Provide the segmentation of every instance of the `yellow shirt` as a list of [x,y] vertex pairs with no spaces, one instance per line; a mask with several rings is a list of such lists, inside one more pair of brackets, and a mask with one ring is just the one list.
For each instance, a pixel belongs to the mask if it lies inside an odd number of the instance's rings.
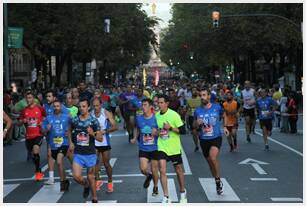
[[187,105],[190,109],[188,110],[188,114],[189,116],[193,116],[195,109],[201,105],[201,101],[200,97],[195,97],[197,98],[191,98],[187,99]]

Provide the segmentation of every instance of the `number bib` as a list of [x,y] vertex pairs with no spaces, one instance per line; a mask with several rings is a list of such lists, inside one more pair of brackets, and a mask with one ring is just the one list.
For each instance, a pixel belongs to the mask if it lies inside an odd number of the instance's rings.
[[77,136],[77,145],[84,146],[89,146],[89,135],[84,132],[80,132]]
[[168,139],[169,139],[169,135],[167,130],[162,129],[160,132],[160,135],[161,139],[165,140]]
[[146,145],[154,145],[154,137],[150,134],[143,134],[143,144]]
[[54,139],[53,137],[53,142],[56,148],[57,147],[61,147],[61,145],[62,145],[64,141],[63,137],[55,137]]

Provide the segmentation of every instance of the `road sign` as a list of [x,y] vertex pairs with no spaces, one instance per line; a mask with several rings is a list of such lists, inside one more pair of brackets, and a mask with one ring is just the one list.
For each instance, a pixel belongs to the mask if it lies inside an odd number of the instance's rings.
[[19,27],[8,27],[8,48],[22,48],[23,46],[23,28]]
[[258,173],[261,175],[268,174],[259,166],[261,165],[265,165],[269,164],[269,163],[264,162],[249,158],[245,159],[245,160],[240,162],[239,164],[250,164],[257,172]]

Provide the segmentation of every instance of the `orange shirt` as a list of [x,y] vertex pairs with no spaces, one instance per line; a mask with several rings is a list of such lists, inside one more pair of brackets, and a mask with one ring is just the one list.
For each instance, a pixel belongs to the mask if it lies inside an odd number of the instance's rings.
[[[234,126],[238,124],[237,118],[238,106],[237,102],[234,100],[233,99],[230,103],[226,101],[223,103],[224,113],[224,126]],[[228,114],[233,112],[235,112],[233,111],[237,111],[233,114]]]

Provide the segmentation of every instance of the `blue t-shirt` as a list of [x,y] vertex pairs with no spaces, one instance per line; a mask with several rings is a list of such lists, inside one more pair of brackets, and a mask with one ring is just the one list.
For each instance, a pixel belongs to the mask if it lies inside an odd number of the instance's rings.
[[259,120],[273,119],[273,113],[269,115],[269,114],[267,113],[272,111],[272,107],[275,105],[275,101],[270,97],[264,97],[266,98],[261,98],[256,101],[256,105],[258,110],[258,116]]
[[44,120],[42,126],[45,131],[47,129],[47,125],[50,124],[51,128],[48,135],[47,141],[49,144],[51,148],[51,150],[55,150],[62,146],[68,146],[69,144],[68,137],[67,135],[68,129],[71,123],[71,119],[69,115],[65,114],[61,114],[57,115],[53,114],[52,115],[48,115]]
[[74,153],[75,154],[87,155],[94,154],[96,153],[95,148],[95,139],[94,137],[89,135],[86,128],[90,127],[92,128],[94,132],[100,131],[101,130],[100,125],[97,119],[89,115],[88,119],[82,120],[80,119],[80,115],[72,119],[72,126],[73,130],[72,135],[72,140],[75,146]]
[[150,152],[151,151],[156,151],[157,149],[157,142],[158,136],[153,136],[151,135],[153,127],[154,128],[158,128],[157,122],[154,114],[152,117],[148,119],[146,118],[142,115],[136,117],[136,125],[139,129],[140,133],[139,137],[139,141],[138,146],[139,146],[139,150],[144,151]]
[[207,109],[201,106],[196,108],[195,112],[194,113],[195,120],[200,119],[204,120],[202,125],[200,125],[200,139],[208,140],[210,139],[214,139],[218,137],[222,136],[221,131],[221,123],[220,119],[222,116],[222,111],[223,113],[221,106],[218,104],[212,103],[211,108]]
[[[44,108],[46,112],[46,115],[50,115],[54,114],[54,108],[52,104],[49,104],[47,103],[43,105]],[[64,114],[68,114],[70,113],[68,109],[65,105],[61,104],[61,113]]]

